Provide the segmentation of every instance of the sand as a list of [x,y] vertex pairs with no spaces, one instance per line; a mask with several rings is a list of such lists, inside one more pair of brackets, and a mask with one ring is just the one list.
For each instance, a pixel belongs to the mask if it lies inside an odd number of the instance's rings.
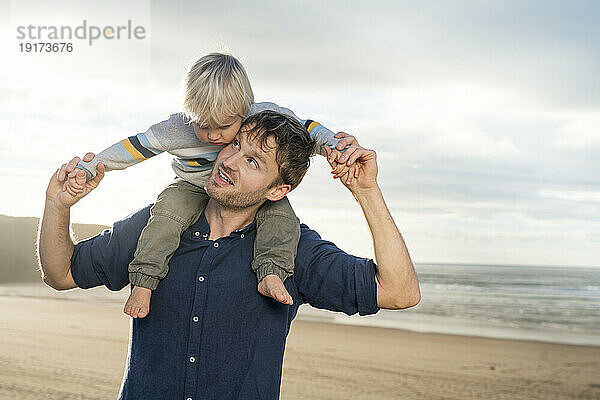
[[[281,399],[600,399],[600,347],[578,346],[433,334],[422,334],[393,329],[360,327],[295,320],[288,342],[284,363]],[[129,320],[121,311],[121,302],[84,302],[68,299],[17,297],[4,294],[0,296],[0,399],[111,399],[117,397],[126,356]]]

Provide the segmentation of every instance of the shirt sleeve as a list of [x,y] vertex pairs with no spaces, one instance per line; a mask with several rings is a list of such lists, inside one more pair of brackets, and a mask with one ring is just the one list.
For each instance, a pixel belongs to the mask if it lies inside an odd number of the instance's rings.
[[377,304],[377,288],[375,278],[376,266],[373,260],[353,256],[337,248],[333,243],[323,240],[316,232],[311,230],[305,225],[301,225],[302,232],[295,264],[294,278],[302,301],[318,308],[342,312],[348,315],[358,314],[365,315],[373,314],[379,311]]
[[78,287],[84,289],[103,285],[116,292],[129,284],[128,266],[134,255],[140,233],[148,221],[150,206],[137,212],[114,224],[112,229],[103,232],[96,236],[80,242],[75,245],[73,256],[71,260],[71,271],[74,281]]
[[307,130],[311,138],[313,138],[316,142],[316,153],[325,156],[327,155],[324,146],[327,145],[333,149],[337,144],[340,139],[335,138],[335,133],[319,123],[309,119],[301,119],[291,110],[284,107],[281,107],[274,103],[268,102],[260,102],[252,105],[247,117],[266,110],[273,111],[288,115],[299,121]]
[[140,133],[134,136],[130,136],[114,144],[98,153],[91,162],[87,162],[81,161],[76,167],[86,171],[88,181],[96,176],[96,168],[99,162],[103,163],[107,171],[124,169],[162,153],[166,150],[159,136],[162,132],[167,131],[175,114],[168,119],[150,127],[146,132]]

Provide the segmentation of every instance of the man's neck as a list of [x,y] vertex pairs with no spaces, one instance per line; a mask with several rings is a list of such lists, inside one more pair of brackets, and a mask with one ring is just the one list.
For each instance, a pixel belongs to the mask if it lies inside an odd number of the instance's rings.
[[213,199],[211,197],[205,209],[205,214],[210,230],[209,240],[213,240],[230,235],[233,231],[241,229],[248,225],[254,220],[257,211],[261,204],[243,209],[232,209],[224,208]]

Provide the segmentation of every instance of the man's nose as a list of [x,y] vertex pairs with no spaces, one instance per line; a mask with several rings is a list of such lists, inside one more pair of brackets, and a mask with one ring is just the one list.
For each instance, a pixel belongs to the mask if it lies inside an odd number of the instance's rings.
[[222,161],[223,165],[227,168],[231,170],[237,170],[238,168],[239,163],[241,159],[241,153],[237,152],[230,155]]

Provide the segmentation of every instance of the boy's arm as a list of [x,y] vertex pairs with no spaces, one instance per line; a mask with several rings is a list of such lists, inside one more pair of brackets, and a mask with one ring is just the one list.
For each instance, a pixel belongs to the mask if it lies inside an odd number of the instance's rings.
[[300,118],[291,110],[283,107],[279,107],[277,104],[268,102],[262,102],[260,103],[254,103],[249,111],[248,116],[255,114],[262,111],[269,110],[279,112],[290,116],[294,118],[304,125],[310,135],[316,142],[316,153],[326,157],[327,155],[325,150],[325,146],[329,146],[333,150],[341,139],[335,137],[336,134],[316,121],[308,119],[305,120]]
[[168,120],[155,125],[151,127],[145,132],[124,139],[103,150],[97,154],[95,158],[89,162],[81,161],[76,167],[86,171],[87,181],[96,176],[96,167],[101,161],[105,166],[106,171],[115,170],[121,170],[146,160],[167,150],[156,135],[166,129],[160,129],[162,124],[166,124]]

